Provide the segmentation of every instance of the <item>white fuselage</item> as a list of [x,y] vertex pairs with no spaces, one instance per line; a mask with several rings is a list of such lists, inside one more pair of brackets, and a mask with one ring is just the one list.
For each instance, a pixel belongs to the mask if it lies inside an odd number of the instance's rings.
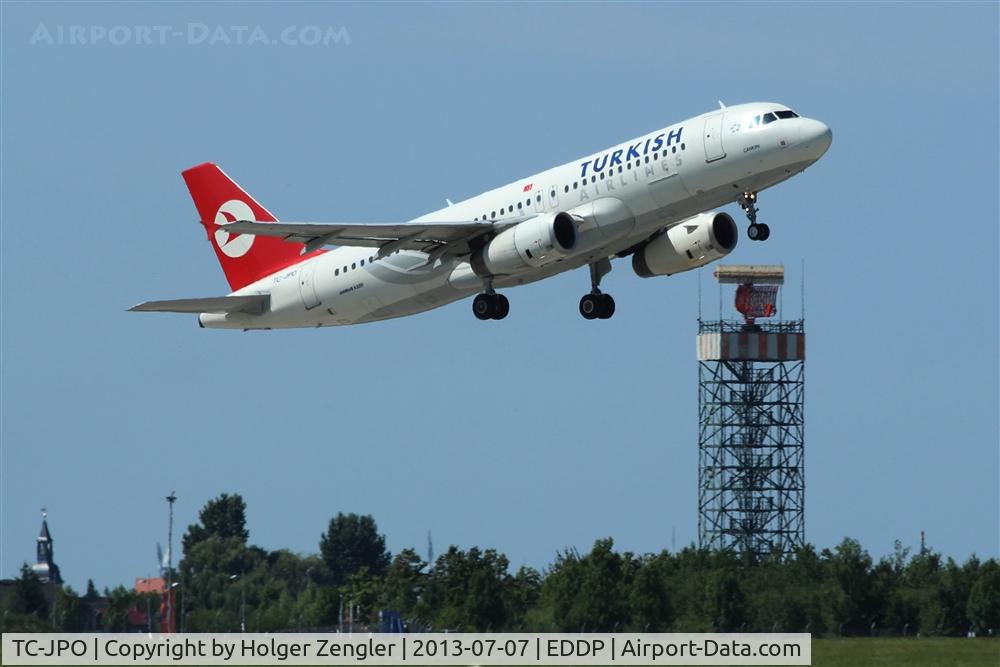
[[[759,191],[779,183],[813,164],[830,145],[830,130],[821,122],[803,117],[785,118],[762,126],[751,121],[764,113],[788,108],[779,104],[753,103],[719,109],[667,127],[569,163],[527,177],[417,218],[413,222],[476,220],[503,221],[528,215],[569,211],[579,219],[577,244],[571,255],[542,267],[495,278],[492,287],[503,288],[532,282],[621,253],[625,253],[657,233],[695,215],[732,202],[745,191]],[[467,257],[444,256],[432,259],[424,252],[402,250],[379,259],[374,248],[338,247],[268,276],[237,291],[232,295],[270,294],[269,308],[262,314],[202,314],[199,321],[204,327],[249,329],[347,325],[398,317],[429,310],[484,290],[484,280],[473,272]]]

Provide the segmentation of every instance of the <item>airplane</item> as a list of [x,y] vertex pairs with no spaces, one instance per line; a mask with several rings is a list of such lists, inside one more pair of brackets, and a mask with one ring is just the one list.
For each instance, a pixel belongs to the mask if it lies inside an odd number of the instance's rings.
[[819,160],[832,144],[832,132],[823,122],[800,116],[782,103],[752,103],[728,106],[719,101],[719,108],[489,191],[406,222],[281,222],[214,164],[205,163],[181,172],[232,291],[227,296],[144,302],[129,310],[197,313],[200,327],[249,330],[350,325],[413,315],[475,295],[471,309],[479,320],[503,320],[511,310],[508,298],[496,290],[530,283],[588,265],[591,290],[580,299],[579,310],[584,319],[609,319],[615,312],[614,298],[600,290],[601,279],[612,270],[612,259],[630,257],[634,272],[642,277],[666,276],[704,266],[729,254],[737,245],[739,230],[731,215],[713,209],[736,202],[748,218],[747,238],[762,242],[770,236],[770,226],[757,220],[758,193],[801,172]]

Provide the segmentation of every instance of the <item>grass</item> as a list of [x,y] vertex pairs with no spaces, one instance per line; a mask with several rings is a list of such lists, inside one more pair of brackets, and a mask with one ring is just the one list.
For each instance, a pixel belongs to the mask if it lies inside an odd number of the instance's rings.
[[974,667],[979,666],[1000,667],[1000,641],[993,639],[933,638],[850,638],[846,639],[814,639],[812,643],[812,665],[819,667],[886,667],[899,665],[909,667]]

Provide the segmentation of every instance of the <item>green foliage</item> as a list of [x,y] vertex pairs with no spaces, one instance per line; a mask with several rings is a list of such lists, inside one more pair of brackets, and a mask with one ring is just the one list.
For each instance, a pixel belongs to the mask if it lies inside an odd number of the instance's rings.
[[239,494],[231,495],[224,493],[217,498],[208,502],[199,513],[200,524],[196,524],[189,526],[182,540],[183,549],[185,553],[197,543],[210,537],[216,537],[224,539],[237,539],[240,543],[245,544],[249,536],[246,526],[246,504]]
[[980,634],[992,629],[994,634],[1000,634],[1000,563],[992,559],[983,564],[970,591],[967,604],[967,614],[973,629]]
[[567,551],[558,556],[543,585],[542,596],[547,604],[551,603],[558,630],[568,632],[586,631],[593,632],[624,629],[629,619],[628,599],[634,571],[640,566],[631,553],[619,554],[613,551],[613,539],[597,540],[591,552],[581,558],[577,553]]
[[49,610],[49,606],[45,596],[43,584],[38,576],[27,563],[23,563],[20,569],[20,575],[15,581],[14,587],[9,599],[6,604],[6,609],[10,613],[36,617],[42,619],[47,617]]
[[426,564],[413,549],[405,549],[394,557],[385,574],[382,587],[381,606],[396,611],[405,617],[426,620],[428,615],[428,607],[424,600],[424,595],[427,585]]
[[67,585],[56,590],[53,604],[52,621],[53,629],[58,632],[77,632],[82,630],[81,615],[81,605],[79,596]]
[[108,632],[126,632],[128,628],[127,619],[129,611],[134,608],[139,596],[121,585],[106,593],[108,600],[108,607],[104,619],[104,629]]
[[[960,565],[928,549],[914,555],[897,542],[893,554],[875,562],[856,540],[846,539],[831,550],[806,546],[791,554],[749,560],[732,552],[693,548],[641,556],[615,551],[612,539],[599,539],[585,556],[571,550],[561,553],[544,574],[526,566],[511,574],[507,556],[491,549],[450,547],[430,568],[412,548],[391,557],[372,517],[337,513],[322,536],[319,555],[299,555],[286,550],[267,551],[246,543],[245,505],[240,497],[223,495],[209,502],[200,514],[203,523],[189,528],[178,576],[185,631],[235,632],[244,613],[248,631],[330,630],[338,624],[341,609],[355,608],[355,623],[374,627],[382,610],[397,611],[414,630],[460,631],[811,632],[814,636],[921,635],[963,635],[970,629],[982,634],[1000,630],[1000,563],[993,559],[981,562],[975,557]],[[18,609],[35,609],[14,617],[18,623],[49,623],[39,581],[23,569]],[[139,600],[123,588],[111,592],[105,625],[109,630],[124,629],[125,615]],[[75,597],[68,589],[56,599],[55,622],[69,624]]]
[[509,563],[505,556],[491,549],[483,551],[476,547],[463,551],[452,545],[448,551],[440,555],[435,564],[433,575],[429,577],[426,594],[427,602],[431,610],[431,623],[436,632],[447,630],[468,632],[506,629],[509,618],[510,591],[512,586],[512,578],[508,572]]
[[328,570],[330,584],[338,588],[347,582],[351,576],[364,566],[372,576],[381,577],[390,563],[390,555],[385,547],[385,537],[379,534],[374,520],[370,515],[360,516],[354,513],[348,514],[338,513],[329,523],[328,530],[321,535],[320,552]]

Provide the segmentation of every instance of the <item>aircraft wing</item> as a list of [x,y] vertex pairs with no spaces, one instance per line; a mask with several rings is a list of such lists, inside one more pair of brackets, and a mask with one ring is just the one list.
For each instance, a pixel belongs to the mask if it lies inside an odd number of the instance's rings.
[[379,248],[379,257],[385,256],[400,249],[417,250],[429,252],[436,250],[452,254],[463,254],[470,251],[469,242],[477,237],[504,229],[535,216],[530,215],[507,218],[502,222],[486,221],[391,223],[326,223],[304,222],[260,222],[238,221],[225,225],[226,231],[232,233],[279,237],[287,241],[305,244],[304,252],[310,252],[325,245],[357,246]]
[[134,306],[128,311],[165,312],[192,313],[216,313],[223,314],[227,313],[244,312],[250,314],[259,314],[263,312],[269,303],[270,295],[248,295],[149,301]]

